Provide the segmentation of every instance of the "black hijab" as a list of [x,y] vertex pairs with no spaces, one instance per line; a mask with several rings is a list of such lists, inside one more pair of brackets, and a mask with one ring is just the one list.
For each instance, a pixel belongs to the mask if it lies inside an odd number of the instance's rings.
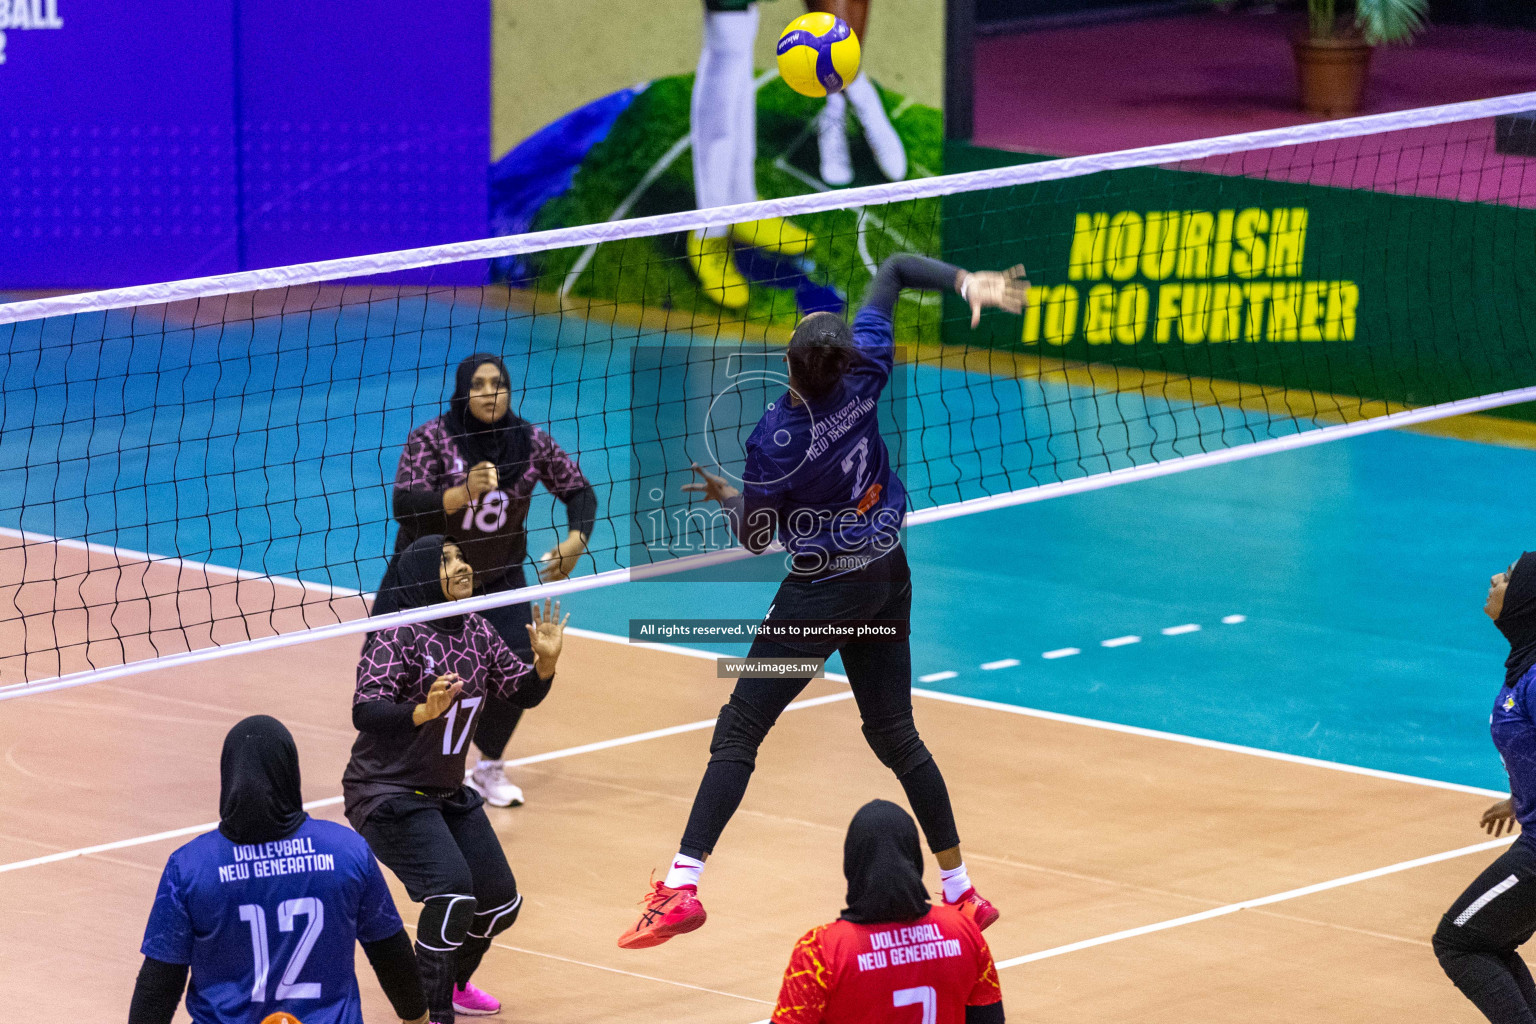
[[[418,538],[394,556],[388,568],[373,606],[374,615],[423,607],[448,601],[440,583],[444,545],[454,541],[441,535],[432,534]],[[427,624],[445,632],[456,633],[461,629],[464,620],[462,615],[436,619]]]
[[483,461],[497,465],[499,478],[510,485],[510,481],[522,475],[531,459],[532,443],[529,425],[509,410],[502,418],[489,424],[483,423],[468,409],[469,391],[475,372],[480,366],[488,363],[496,366],[501,374],[504,387],[510,391],[510,377],[502,360],[497,356],[486,353],[476,353],[463,360],[456,370],[455,387],[444,420],[470,467]]
[[921,917],[930,910],[930,902],[922,879],[923,859],[916,825],[910,815],[896,804],[883,800],[874,800],[863,806],[854,816],[845,839],[844,872],[848,882],[847,907],[841,914],[842,919],[861,924],[911,921]]
[[227,734],[221,753],[220,832],[234,843],[250,844],[274,841],[292,834],[308,817],[302,807],[299,763],[294,739],[284,725],[273,717],[258,714],[241,720]]
[[1506,662],[1505,686],[1513,686],[1536,661],[1536,552],[1524,552],[1511,569],[1500,616],[1495,621],[1495,625],[1511,644],[1511,652]]

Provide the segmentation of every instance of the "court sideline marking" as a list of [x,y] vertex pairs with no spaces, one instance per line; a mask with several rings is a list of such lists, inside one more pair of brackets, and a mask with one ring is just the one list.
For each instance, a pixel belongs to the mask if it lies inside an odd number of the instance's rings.
[[[54,853],[0,865],[0,874],[72,859],[212,831],[220,824],[214,821],[152,834]],[[712,728],[716,720],[712,718],[616,738],[579,745],[505,761],[506,766],[514,767],[539,763]],[[848,691],[792,702],[785,711],[804,709],[852,699],[852,692]],[[314,810],[343,804],[343,796],[335,796],[303,803],[304,810]]]

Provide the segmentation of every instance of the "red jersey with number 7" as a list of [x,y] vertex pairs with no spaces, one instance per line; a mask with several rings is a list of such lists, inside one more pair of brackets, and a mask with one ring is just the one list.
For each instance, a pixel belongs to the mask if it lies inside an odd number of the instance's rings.
[[797,942],[785,974],[771,1024],[964,1024],[966,1006],[992,1005],[1002,1000],[996,969],[989,947],[975,924],[952,907],[937,904],[923,917],[907,923],[856,924],[842,919],[813,929]]

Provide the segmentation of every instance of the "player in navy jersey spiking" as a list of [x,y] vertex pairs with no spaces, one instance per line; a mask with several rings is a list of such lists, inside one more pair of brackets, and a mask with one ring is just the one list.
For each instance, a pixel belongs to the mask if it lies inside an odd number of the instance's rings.
[[238,723],[227,735],[221,757],[220,825],[173,852],[161,877],[141,948],[144,956],[129,1012],[129,1024],[171,1024],[190,971],[185,1005],[195,1024],[255,1024],[287,1014],[307,1024],[363,1024],[352,944],[360,941],[398,1017],[414,1024],[427,1021],[427,1008],[410,942],[378,866],[364,839],[344,825],[310,818],[302,808],[297,750],[289,731],[274,718],[255,715]]
[[[851,328],[839,315],[813,312],[797,325],[788,349],[789,392],[771,404],[745,445],[744,493],[695,466],[701,481],[684,487],[722,504],[738,537],[751,551],[763,551],[777,536],[787,551],[789,570],[763,623],[860,623],[897,632],[893,638],[786,640],[757,635],[749,658],[825,658],[840,651],[870,748],[897,776],[940,866],[945,900],[985,929],[999,914],[971,885],[960,851],[958,831],[942,775],[915,728],[912,712],[909,629],[912,593],[900,532],[907,498],[880,433],[877,405],[894,367],[893,308],[903,288],[955,289],[971,306],[973,328],[985,307],[1021,312],[1029,291],[1020,266],[1005,272],[972,273],[930,258],[903,254],[886,259],[875,276]],[[622,948],[648,948],[700,927],[707,916],[696,892],[703,864],[745,794],[759,746],[781,713],[810,679],[742,678],[718,717],[706,768],[678,852],[663,882],[653,884],[639,921],[618,938]]]
[[[549,692],[564,639],[558,602],[533,607],[527,630],[532,663],[522,660],[487,620],[477,614],[447,615],[428,622],[380,629],[367,637],[358,667],[352,719],[359,732],[342,779],[346,815],[384,864],[396,874],[413,900],[424,904],[417,925],[416,953],[432,1023],[452,1024],[456,1013],[478,1015],[499,1013],[501,1002],[470,982],[493,938],[515,923],[522,900],[503,849],[485,813],[483,796],[464,783],[465,757],[487,700],[491,695],[524,707],[534,707]],[[396,556],[387,575],[395,587],[392,608],[413,609],[470,597],[475,576],[456,543],[436,534],[418,538]]]

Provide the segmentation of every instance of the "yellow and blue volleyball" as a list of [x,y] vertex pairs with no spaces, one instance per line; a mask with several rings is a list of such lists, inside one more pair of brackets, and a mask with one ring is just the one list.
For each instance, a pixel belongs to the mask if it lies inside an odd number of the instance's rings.
[[857,76],[860,64],[860,46],[857,37],[846,22],[832,14],[815,12],[797,18],[789,24],[778,40],[777,59],[781,77],[795,91],[805,96],[822,97],[837,93]]

